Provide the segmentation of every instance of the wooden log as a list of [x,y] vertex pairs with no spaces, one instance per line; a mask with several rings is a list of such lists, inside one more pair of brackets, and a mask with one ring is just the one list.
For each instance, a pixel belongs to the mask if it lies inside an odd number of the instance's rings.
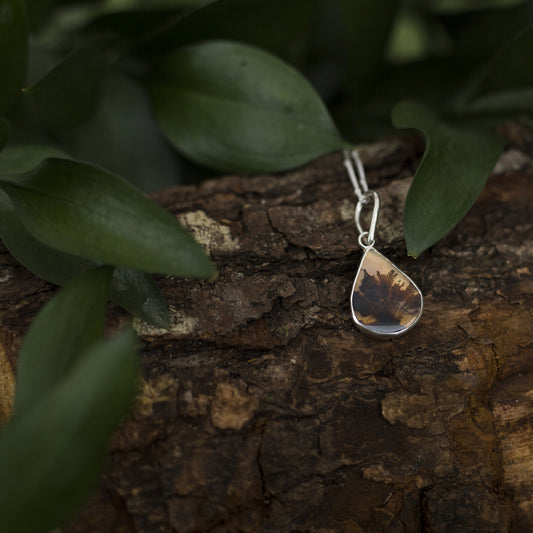
[[[226,177],[195,187],[179,187],[158,193],[155,198],[183,221],[210,252],[220,272],[215,281],[194,281],[163,277],[158,280],[170,305],[173,325],[166,331],[135,322],[144,342],[142,388],[135,410],[116,435],[100,491],[66,532],[321,532],[533,532],[533,238],[532,223],[533,135],[513,123],[506,128],[510,143],[487,186],[469,214],[450,235],[415,261],[405,256],[400,213],[422,149],[417,142],[393,140],[360,148],[370,185],[382,195],[382,209],[377,234],[379,249],[418,283],[426,299],[422,320],[406,336],[386,342],[369,339],[355,329],[347,301],[360,256],[353,219],[355,201],[338,153],[327,156],[303,168],[278,176]],[[1,273],[0,339],[6,356],[0,359],[4,376],[13,374],[13,355],[23,331],[53,289],[30,275],[4,252]],[[114,307],[109,322],[115,327],[128,318]]]

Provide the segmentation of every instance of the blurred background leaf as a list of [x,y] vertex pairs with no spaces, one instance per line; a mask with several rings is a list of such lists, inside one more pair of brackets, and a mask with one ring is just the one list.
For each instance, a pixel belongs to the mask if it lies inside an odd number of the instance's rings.
[[479,72],[474,78],[474,84],[470,98],[477,98],[490,94],[533,88],[533,26],[532,26],[498,50],[488,63],[482,67]]
[[10,132],[10,126],[9,122],[2,118],[0,118],[0,152],[2,151],[9,138]]
[[26,75],[28,28],[25,4],[23,0],[3,0],[0,4],[0,109],[0,115],[12,113],[17,99],[24,84]]
[[[103,340],[105,312],[111,278],[113,274],[113,267],[100,267],[86,272],[73,280],[43,307],[25,337],[19,353],[14,417],[22,416],[30,411],[66,377],[81,355],[99,340]],[[71,312],[75,307],[76,313]]]
[[435,9],[434,14],[443,25],[453,45],[453,55],[467,60],[475,67],[490,58],[499,49],[533,23],[533,2],[521,0],[515,1],[508,0],[500,2],[479,2],[473,7],[467,2],[456,1],[457,7],[462,6],[462,9]]
[[260,47],[293,63],[301,61],[309,29],[309,25],[316,9],[316,0],[270,0],[266,3],[262,0],[219,0],[214,2],[204,2],[199,5],[207,4],[201,9],[197,9],[184,16],[182,11],[178,11],[174,18],[167,19],[167,23],[160,27],[155,27],[139,40],[138,46],[142,45],[142,53],[158,54],[167,53],[181,46],[205,40],[235,40]]
[[29,145],[8,144],[3,151],[0,152],[0,175],[8,175],[26,172],[33,169],[37,166],[45,159],[55,157],[68,158],[67,154],[61,150],[52,146],[27,144]]
[[70,127],[78,124],[88,119],[97,106],[103,80],[116,52],[112,48],[112,42],[108,39],[101,38],[91,41],[73,52],[43,78],[33,85],[23,90],[27,95],[32,97],[41,118],[51,127]]
[[[70,518],[97,486],[110,435],[131,406],[137,388],[138,370],[135,334],[128,329],[111,340],[100,342],[78,355],[77,361],[57,384],[36,402],[11,420],[0,432],[0,531],[22,533],[46,533]],[[46,327],[52,331],[55,327],[54,317],[50,317]],[[46,352],[41,356],[54,358],[54,353]],[[62,310],[72,316],[72,306]]]
[[[338,0],[347,38],[347,58],[348,64],[346,80],[346,89],[357,97],[363,96],[373,89],[376,79],[382,68],[385,60],[385,53],[392,29],[399,7],[399,0]],[[400,45],[404,42],[402,38]]]
[[154,117],[148,95],[143,87],[130,77],[115,72],[108,75],[104,83],[99,106],[88,121],[78,127],[65,132],[56,132],[61,144],[74,158],[91,162],[123,176],[143,191],[151,192],[180,183],[183,170],[181,161],[162,137]]
[[[77,5],[72,2],[56,1],[49,11],[47,29],[39,34],[48,50],[51,42],[69,43],[63,38],[55,37],[50,27],[55,26],[68,35],[83,30],[83,40],[113,34],[122,41],[119,48],[124,54],[105,82],[102,102],[86,123],[73,129],[52,131],[53,140],[72,157],[96,163],[122,175],[145,191],[155,191],[163,187],[210,177],[212,173],[185,160],[162,141],[152,123],[151,111],[138,82],[153,81],[158,72],[154,67],[159,57],[196,41],[224,38],[259,46],[283,58],[305,74],[325,101],[343,136],[353,142],[393,134],[389,116],[391,108],[402,99],[416,99],[455,121],[451,114],[477,116],[498,113],[498,121],[518,110],[528,112],[529,93],[526,89],[518,94],[496,95],[473,103],[468,109],[459,105],[468,79],[507,41],[526,28],[533,15],[533,2],[516,0],[484,1],[406,0],[352,1],[300,0],[265,2],[258,0],[176,0],[145,2],[134,0],[110,0],[85,3],[85,15],[70,15],[71,25],[64,21]],[[143,143],[147,157],[141,157]]]
[[216,0],[108,0],[103,3],[105,11],[120,11],[140,9],[151,10],[163,9],[165,8],[170,9],[179,8],[191,10],[214,2]]
[[[41,29],[44,24],[49,22],[53,15],[63,10],[68,12],[71,7],[75,8],[80,5],[80,0],[26,0],[29,18],[32,30],[35,32]],[[102,4],[102,0],[84,0],[83,4],[87,6],[92,6],[96,9]]]

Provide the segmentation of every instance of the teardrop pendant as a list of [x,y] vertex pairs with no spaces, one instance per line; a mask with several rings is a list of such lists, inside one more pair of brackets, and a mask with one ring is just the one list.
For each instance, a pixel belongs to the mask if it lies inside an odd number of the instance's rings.
[[351,295],[351,306],[353,319],[358,328],[364,333],[374,338],[389,339],[405,333],[415,325],[421,316],[423,308],[423,300],[421,292],[413,281],[390,261],[370,245],[366,249],[362,258],[355,278]]

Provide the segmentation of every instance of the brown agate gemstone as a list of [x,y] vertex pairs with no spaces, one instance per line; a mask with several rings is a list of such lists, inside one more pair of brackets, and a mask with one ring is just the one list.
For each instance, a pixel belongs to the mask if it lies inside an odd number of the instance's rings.
[[422,312],[422,294],[413,281],[400,270],[390,261],[374,249],[369,247],[362,258],[354,283],[351,300],[352,314],[356,325],[366,333],[376,337],[393,337],[405,332],[417,322]]

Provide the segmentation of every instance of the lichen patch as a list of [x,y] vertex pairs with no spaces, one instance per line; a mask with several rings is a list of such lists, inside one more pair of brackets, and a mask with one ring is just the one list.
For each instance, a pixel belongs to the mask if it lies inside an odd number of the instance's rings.
[[169,310],[170,319],[168,329],[161,328],[150,325],[138,318],[134,319],[133,324],[135,330],[139,336],[154,337],[171,334],[176,337],[182,337],[190,335],[196,331],[199,324],[199,319],[196,317],[187,315],[181,311],[171,308]]
[[214,252],[230,252],[240,249],[240,244],[238,238],[234,238],[229,227],[207,216],[204,211],[200,210],[178,215],[180,221],[192,234],[197,242],[204,246],[208,254]]
[[221,429],[230,429],[239,430],[252,418],[253,414],[258,406],[259,400],[255,397],[251,396],[235,386],[229,383],[218,383],[213,401],[211,405],[211,420],[214,426]]
[[344,221],[354,220],[355,208],[355,202],[348,199],[344,199],[339,209],[341,218]]

